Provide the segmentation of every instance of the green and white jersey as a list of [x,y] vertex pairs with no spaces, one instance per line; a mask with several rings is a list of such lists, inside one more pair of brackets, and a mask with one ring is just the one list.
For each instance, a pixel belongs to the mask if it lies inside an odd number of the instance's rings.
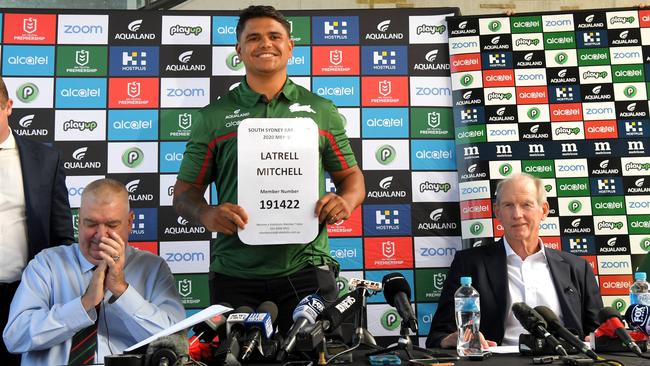
[[[319,129],[319,196],[325,195],[325,171],[341,171],[357,164],[344,129],[344,120],[332,102],[314,94],[288,79],[278,97],[269,101],[262,95],[251,90],[244,79],[238,87],[199,111],[199,118],[187,145],[177,178],[190,183],[205,185],[216,182],[219,204],[227,202],[237,204],[237,129],[241,121],[248,118],[287,118],[304,117],[313,119]],[[295,272],[308,264],[336,263],[330,255],[326,228],[323,224],[319,234],[310,245],[299,244],[252,246],[243,244],[236,235],[230,236],[219,234],[211,244],[211,271],[235,277],[252,279],[285,276]]]

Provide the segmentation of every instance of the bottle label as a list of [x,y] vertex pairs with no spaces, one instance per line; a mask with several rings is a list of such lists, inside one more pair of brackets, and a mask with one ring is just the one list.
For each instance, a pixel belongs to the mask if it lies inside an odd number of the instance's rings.
[[637,305],[635,304],[650,306],[650,293],[633,293],[631,294],[630,295],[631,305]]
[[456,312],[461,311],[465,312],[472,311],[476,311],[476,312],[480,311],[480,307],[479,300],[478,298],[455,298],[455,310]]

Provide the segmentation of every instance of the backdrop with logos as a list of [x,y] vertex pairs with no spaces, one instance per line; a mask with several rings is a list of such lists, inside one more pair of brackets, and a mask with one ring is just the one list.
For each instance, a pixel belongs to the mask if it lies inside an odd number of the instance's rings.
[[547,246],[582,256],[590,263],[598,279],[605,304],[624,311],[629,303],[629,286],[633,280],[633,272],[650,248],[650,179],[648,94],[650,77],[650,11],[634,9],[601,9],[575,12],[518,14],[512,17],[503,16],[455,17],[449,20],[449,39],[460,198],[462,235],[466,246],[486,244],[503,235],[503,229],[493,216],[491,202],[497,182],[517,172],[524,172],[543,178],[551,209],[549,217],[541,224],[540,233]]
[[[127,12],[5,9],[0,17],[2,74],[15,105],[9,122],[16,134],[54,145],[62,152],[70,200],[75,219],[84,185],[105,175],[125,182],[136,217],[129,244],[160,255],[166,260],[175,275],[183,301],[190,314],[209,305],[208,274],[210,233],[175,214],[171,200],[177,171],[198,110],[237,85],[245,71],[234,50],[236,12]],[[296,45],[287,70],[293,81],[335,102],[347,121],[347,133],[366,178],[368,196],[363,206],[346,221],[329,226],[332,254],[342,265],[339,287],[345,289],[348,279],[356,277],[379,281],[389,272],[401,271],[410,283],[420,326],[420,336],[426,336],[450,259],[462,247],[447,36],[446,16],[459,14],[456,8],[328,11],[287,11]],[[376,336],[398,335],[400,318],[380,294],[368,299],[369,330]],[[213,188],[205,194],[210,203],[216,203],[217,193]],[[336,189],[328,178],[328,190]]]

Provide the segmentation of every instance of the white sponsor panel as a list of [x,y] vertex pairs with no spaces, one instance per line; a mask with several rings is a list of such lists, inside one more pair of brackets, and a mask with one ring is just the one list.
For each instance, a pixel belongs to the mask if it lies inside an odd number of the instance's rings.
[[614,97],[616,101],[641,100],[647,100],[646,84],[642,82],[635,83],[614,83]]
[[510,18],[506,16],[507,17],[489,18],[479,18],[479,31],[481,35],[496,34],[506,34],[510,33]]
[[339,288],[339,294],[343,287],[345,287],[345,293],[350,291],[349,287],[349,283],[351,279],[364,279],[364,275],[363,271],[340,271],[338,276],[336,280],[337,280],[337,285]]
[[584,177],[588,177],[588,173],[589,171],[587,163],[587,159],[581,158],[579,159],[562,159],[554,160],[555,166],[555,170],[556,178],[565,178]]
[[484,88],[484,101],[485,105],[516,105],[516,91],[515,87],[498,87],[496,88]]
[[612,65],[627,64],[643,64],[643,54],[641,46],[630,46],[628,47],[612,47],[609,49],[610,55],[610,62]]
[[625,195],[626,209],[626,214],[642,214],[644,215],[650,213],[650,196],[646,195],[641,195],[637,196]]
[[489,180],[482,180],[478,181],[460,182],[459,185],[459,195],[460,201],[461,201],[490,198],[491,197],[490,190],[490,185]]
[[646,176],[650,175],[650,157],[621,157],[622,175],[625,176]]
[[646,235],[629,235],[631,254],[647,254],[650,250],[650,235],[646,234]]
[[536,86],[547,85],[546,69],[542,68],[533,68],[529,69],[514,69],[515,81],[515,86]]
[[407,170],[410,168],[409,163],[409,140],[363,140],[362,143],[362,160],[364,170]]
[[350,138],[361,138],[361,123],[360,108],[338,108],[339,113],[341,114],[344,119],[346,135]]
[[595,235],[624,235],[628,234],[627,226],[627,217],[623,215],[613,215],[611,216],[594,216],[594,231]]
[[446,16],[452,16],[455,14],[445,14],[441,15],[419,16],[409,16],[409,44],[444,44],[448,42],[447,32],[448,28],[446,20]]
[[108,173],[158,173],[158,142],[108,142]]
[[543,237],[546,236],[559,236],[560,232],[559,217],[547,217],[544,221],[540,222],[539,228],[539,236]]
[[210,78],[161,78],[160,81],[161,88],[160,103],[161,108],[181,108],[202,107],[210,103]]
[[608,29],[639,28],[638,10],[630,10],[628,11],[621,11],[607,12],[606,17],[607,21],[606,22]]
[[291,79],[294,83],[303,87],[306,89],[311,91],[311,78],[309,77],[297,77],[293,76],[295,77],[291,77]]
[[597,255],[598,269],[598,275],[611,275],[632,274],[632,270],[631,257],[628,255]]
[[603,65],[601,66],[583,66],[579,67],[579,76],[581,84],[595,84],[612,83],[611,67],[608,65]]
[[612,120],[616,119],[615,102],[599,102],[597,103],[582,103],[583,115],[583,121],[602,120]]
[[[223,76],[241,76],[245,75],[245,68],[241,60],[232,46],[214,46],[212,49],[212,75]],[[295,77],[291,79],[295,82]]]
[[575,31],[574,30],[573,14],[555,14],[551,15],[542,15],[542,21],[543,31],[546,32]]
[[512,34],[512,41],[513,51],[523,51],[540,50],[544,49],[543,33],[524,33],[522,34]]
[[576,49],[564,49],[560,50],[545,50],[546,67],[574,67],[578,66]]
[[462,54],[475,53],[479,53],[481,49],[480,48],[480,40],[479,36],[468,36],[464,37],[454,37],[449,40],[449,49],[450,55]]
[[521,160],[505,160],[501,161],[489,161],[489,170],[491,179],[504,179],[514,174],[521,173]]
[[57,38],[58,44],[108,44],[108,15],[100,15],[58,14]]
[[529,105],[518,105],[517,108],[518,118],[519,122],[528,122],[532,123],[545,122],[550,122],[550,113],[548,104],[531,104]]
[[37,78],[33,77],[15,78],[5,77],[3,79],[6,85],[10,97],[13,101],[13,108],[53,108],[54,82],[54,78]]
[[[160,182],[159,189],[160,187],[159,198],[160,199],[159,206],[173,206],[173,200],[174,186],[177,178],[177,174],[160,174]],[[211,190],[209,186],[205,191],[204,196],[206,202],[210,202],[210,192]]]
[[480,88],[483,86],[482,77],[482,71],[469,71],[467,72],[462,72],[452,73],[451,77],[452,87],[453,90],[469,89]]
[[473,238],[489,237],[493,237],[493,223],[492,219],[473,219],[471,220],[467,220],[461,221],[461,226],[462,238],[470,239]]
[[457,182],[457,172],[412,172],[412,196],[413,202],[459,202],[459,194]]
[[410,102],[411,106],[429,106],[450,107],[453,105],[452,100],[452,94],[451,77],[409,77],[410,81],[409,85],[410,89]]
[[445,267],[449,267],[457,251],[462,250],[462,242],[461,237],[447,237],[443,236],[441,237],[414,237],[414,245],[415,251],[414,255],[416,268]]
[[[387,304],[367,304],[367,317],[368,331],[375,336],[399,336],[400,326],[401,320],[396,309]],[[410,330],[409,334],[413,334]]]
[[159,256],[166,261],[169,266],[172,273],[205,273],[209,271],[210,254],[209,241],[177,241],[169,242],[161,241],[159,244]]
[[507,123],[505,124],[487,124],[486,128],[487,136],[487,142],[492,142],[519,141],[519,131],[517,123]]
[[184,15],[182,16],[162,16],[162,27],[161,42],[163,45],[168,44],[178,44],[182,45],[193,44],[202,44],[206,45],[210,44],[211,34],[211,16],[192,16]]
[[650,45],[650,28],[641,28],[641,39],[642,45]]
[[[551,128],[552,136],[553,140],[585,140],[583,122],[555,122],[557,123],[552,123]],[[563,147],[563,152],[566,152]]]
[[591,201],[590,197],[559,197],[558,202],[559,214],[562,216],[592,216]]
[[71,208],[80,208],[81,197],[84,188],[90,183],[98,179],[102,179],[106,176],[101,175],[96,176],[66,176],[66,185],[68,192],[69,203]]
[[55,110],[55,141],[101,141],[106,140],[106,110]]

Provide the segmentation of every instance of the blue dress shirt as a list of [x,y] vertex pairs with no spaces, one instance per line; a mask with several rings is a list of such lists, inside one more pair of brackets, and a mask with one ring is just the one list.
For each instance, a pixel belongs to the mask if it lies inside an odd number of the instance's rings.
[[107,290],[98,315],[94,308],[86,312],[81,303],[81,298],[91,279],[94,265],[86,260],[77,243],[43,250],[31,260],[23,273],[21,283],[12,302],[8,322],[2,336],[9,351],[22,354],[22,365],[67,365],[72,338],[76,332],[94,323],[98,316],[98,346],[96,362],[101,364],[105,355],[116,354],[144,339],[184,319],[185,315],[171,270],[163,259],[148,252],[137,250],[127,245],[124,271],[128,289],[117,299],[111,299],[112,294]]

